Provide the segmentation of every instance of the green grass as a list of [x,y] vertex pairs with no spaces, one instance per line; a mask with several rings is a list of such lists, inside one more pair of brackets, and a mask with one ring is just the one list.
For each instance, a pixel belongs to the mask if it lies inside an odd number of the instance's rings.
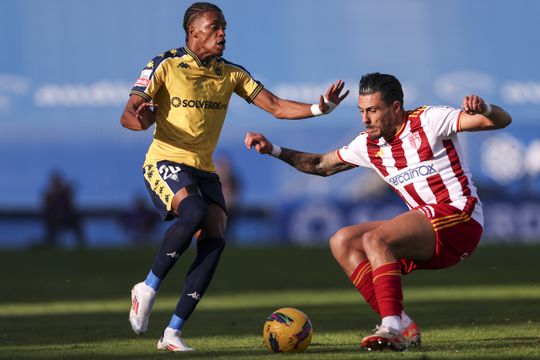
[[[169,354],[155,350],[157,339],[168,322],[181,290],[183,275],[193,256],[192,251],[174,268],[164,284],[156,301],[148,333],[141,337],[133,335],[127,320],[130,287],[144,277],[156,249],[117,249],[113,250],[0,252],[0,273],[3,279],[0,294],[0,359],[162,359],[176,357],[195,359],[256,359],[261,358],[304,359],[540,359],[540,246],[485,246],[479,248],[472,258],[454,268],[438,271],[419,271],[403,278],[406,309],[423,328],[423,346],[403,353],[368,353],[360,349],[359,338],[369,333],[378,320],[335,263],[327,248],[231,248],[226,250],[212,286],[184,330],[185,340],[199,351],[188,354]],[[312,343],[305,354],[270,354],[262,344],[262,325],[269,312],[284,306],[298,307],[311,317],[315,332]]]

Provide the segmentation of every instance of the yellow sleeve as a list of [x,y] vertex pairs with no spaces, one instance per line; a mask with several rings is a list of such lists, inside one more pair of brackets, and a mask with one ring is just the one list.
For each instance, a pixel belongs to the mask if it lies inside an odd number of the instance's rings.
[[244,99],[250,104],[264,87],[260,82],[253,79],[249,73],[238,68],[235,72],[236,84],[234,92]]

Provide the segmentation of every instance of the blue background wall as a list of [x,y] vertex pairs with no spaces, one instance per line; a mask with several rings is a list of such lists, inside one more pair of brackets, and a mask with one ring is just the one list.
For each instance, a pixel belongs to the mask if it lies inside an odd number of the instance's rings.
[[[473,92],[507,109],[515,119],[511,127],[496,133],[467,134],[464,138],[474,176],[485,203],[502,202],[518,213],[515,207],[527,206],[528,235],[522,235],[523,224],[514,218],[505,226],[495,226],[508,217],[500,214],[488,229],[492,239],[522,238],[528,241],[539,237],[540,168],[540,45],[540,1],[516,1],[340,0],[336,1],[278,0],[270,2],[239,0],[215,2],[223,9],[228,22],[226,58],[247,68],[255,78],[280,96],[313,103],[332,81],[343,78],[352,92],[346,102],[330,115],[302,122],[287,122],[276,119],[238,98],[233,99],[217,152],[231,156],[243,183],[242,201],[246,204],[262,204],[274,209],[283,218],[278,233],[265,228],[261,237],[299,239],[285,220],[295,216],[296,207],[314,200],[335,203],[344,214],[339,224],[358,220],[349,211],[379,186],[368,171],[357,170],[323,179],[297,173],[282,163],[246,150],[242,145],[246,130],[262,131],[278,144],[313,152],[325,152],[349,142],[362,127],[356,105],[357,82],[363,73],[377,71],[395,74],[405,85],[407,108],[428,104],[460,105],[462,96]],[[152,136],[151,132],[131,132],[120,127],[119,119],[131,87],[148,60],[167,49],[184,45],[181,18],[190,1],[142,1],[4,0],[0,6],[0,159],[2,166],[0,178],[0,208],[37,208],[51,169],[59,169],[75,184],[80,207],[128,206],[135,195],[145,192],[139,169]],[[324,238],[338,223],[302,228],[309,238]],[[88,230],[95,243],[119,237],[102,229]],[[25,241],[39,232],[35,229],[32,236],[23,232],[4,232],[4,241]],[[387,214],[376,206],[369,216]],[[247,241],[254,236],[246,229],[243,234]]]

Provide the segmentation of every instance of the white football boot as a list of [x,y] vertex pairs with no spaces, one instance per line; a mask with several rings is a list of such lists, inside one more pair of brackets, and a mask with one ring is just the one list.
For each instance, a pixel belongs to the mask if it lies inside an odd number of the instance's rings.
[[163,335],[160,339],[157,344],[157,349],[163,350],[167,350],[171,352],[195,351],[196,350],[188,346],[184,342],[181,337],[181,330],[178,330],[168,327],[164,331]]
[[156,293],[156,291],[143,282],[139,282],[131,289],[131,299],[132,303],[129,315],[129,321],[134,332],[139,335],[143,334],[147,331],[150,316]]
[[411,345],[409,341],[404,337],[400,331],[394,329],[384,325],[380,325],[375,328],[372,335],[367,336],[362,339],[362,347],[370,351],[375,351],[379,350],[388,349],[396,351],[404,351],[408,349]]

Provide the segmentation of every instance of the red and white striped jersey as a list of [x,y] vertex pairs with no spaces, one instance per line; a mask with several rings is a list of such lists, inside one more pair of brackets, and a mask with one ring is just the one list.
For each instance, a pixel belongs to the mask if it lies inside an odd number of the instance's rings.
[[483,225],[482,206],[471,178],[471,174],[465,162],[462,150],[459,143],[457,134],[460,130],[460,122],[461,110],[444,106],[428,106],[407,112],[407,121],[389,143],[383,138],[376,140],[370,140],[365,132],[361,133],[348,145],[336,151],[341,161],[357,166],[373,168],[401,197],[410,209],[423,205],[436,204],[449,204],[461,210]]

